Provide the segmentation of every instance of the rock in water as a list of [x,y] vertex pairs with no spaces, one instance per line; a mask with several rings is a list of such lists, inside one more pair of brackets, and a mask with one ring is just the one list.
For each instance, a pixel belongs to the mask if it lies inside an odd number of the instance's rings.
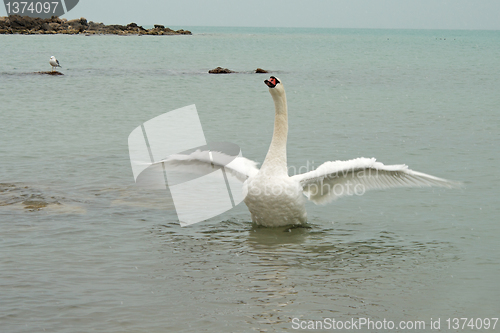
[[63,73],[56,71],[46,71],[42,72],[35,72],[35,74],[40,74],[55,75],[64,75]]
[[120,25],[107,25],[90,21],[89,22],[84,18],[69,20],[59,18],[55,16],[46,19],[24,16],[12,15],[5,17],[0,17],[0,34],[83,34],[88,35],[103,34],[126,35],[191,35],[190,31],[180,29],[175,31],[162,25],[156,25],[151,29],[146,29],[140,26],[135,23],[131,23],[126,26]]
[[235,71],[230,70],[226,68],[218,67],[217,68],[210,70],[209,71],[210,74],[224,74],[235,73]]

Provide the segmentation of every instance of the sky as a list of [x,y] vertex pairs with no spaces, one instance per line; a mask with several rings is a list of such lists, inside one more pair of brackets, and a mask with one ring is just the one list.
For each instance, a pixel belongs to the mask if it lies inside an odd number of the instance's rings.
[[[69,19],[84,17],[90,21],[101,22],[108,24],[126,24],[134,22],[140,25],[162,24],[169,27],[208,26],[275,27],[359,28],[394,29],[447,29],[500,30],[500,0],[301,0],[249,0],[245,1],[231,0],[178,0],[174,1],[162,0],[135,1],[131,0],[80,0],[77,6],[63,17]],[[0,10],[0,17],[7,14],[3,5]]]

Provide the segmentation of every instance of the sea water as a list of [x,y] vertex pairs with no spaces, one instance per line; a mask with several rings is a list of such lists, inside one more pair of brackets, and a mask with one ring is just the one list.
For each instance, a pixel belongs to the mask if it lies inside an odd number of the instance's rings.
[[[439,319],[442,331],[455,318],[485,319],[499,317],[500,231],[499,213],[500,71],[500,33],[495,31],[288,29],[218,28],[186,27],[194,32],[192,36],[0,36],[0,325],[5,332],[271,332],[292,331],[306,321],[393,321],[400,332],[399,323],[425,321],[425,332]],[[254,227],[244,203],[218,217],[181,229],[171,200],[166,191],[141,190],[135,186],[126,141],[131,131],[146,121],[171,110],[195,103],[207,142],[231,142],[240,146],[243,156],[262,163],[272,137],[274,106],[264,81],[270,75],[280,77],[286,89],[289,109],[288,161],[291,172],[312,170],[325,161],[371,156],[386,164],[406,164],[415,170],[464,183],[462,189],[425,188],[378,191],[346,197],[325,206],[307,205],[310,228],[277,230]],[[32,74],[50,69],[48,61],[52,54],[60,60],[62,76]],[[221,65],[239,73],[211,76],[207,71]],[[253,74],[257,66],[269,70],[270,74]]]

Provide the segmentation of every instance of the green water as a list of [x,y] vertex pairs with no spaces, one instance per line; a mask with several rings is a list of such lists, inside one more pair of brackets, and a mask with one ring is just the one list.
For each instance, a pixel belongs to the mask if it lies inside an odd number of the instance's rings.
[[[82,36],[0,36],[0,291],[0,323],[6,332],[50,331],[55,332],[210,332],[293,331],[293,319],[309,320],[365,318],[398,322],[441,318],[441,329],[445,330],[445,320],[453,317],[484,318],[498,317],[500,260],[499,173],[500,32],[452,31],[210,28],[182,27],[193,31],[193,36],[152,37]],[[127,139],[132,130],[151,118],[186,105],[196,104],[207,142],[229,141],[239,145],[245,157],[262,163],[272,137],[274,104],[263,82],[267,75],[251,74],[258,66],[281,78],[287,92],[289,112],[288,162],[290,166],[313,168],[328,160],[374,157],[386,164],[408,164],[412,169],[465,183],[464,189],[397,189],[344,198],[325,206],[307,205],[311,228],[285,231],[254,228],[244,204],[208,221],[180,229],[172,203],[163,191],[144,191],[135,187],[128,154]],[[50,70],[48,60],[52,54],[59,58],[64,76],[36,75],[32,72]],[[240,73],[215,76],[206,73],[219,65]]]

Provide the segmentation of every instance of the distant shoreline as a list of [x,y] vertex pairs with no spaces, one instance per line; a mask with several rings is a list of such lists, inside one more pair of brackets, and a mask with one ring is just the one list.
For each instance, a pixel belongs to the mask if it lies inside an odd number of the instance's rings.
[[177,30],[173,30],[162,25],[155,24],[154,28],[146,29],[140,26],[135,23],[131,23],[125,26],[121,25],[106,25],[102,23],[97,23],[92,21],[88,22],[85,18],[70,20],[54,17],[45,19],[26,16],[10,15],[12,16],[4,16],[0,17],[0,34],[12,34],[35,35],[45,34],[92,35],[121,35],[125,36],[130,35],[191,35],[191,32],[183,29]]

